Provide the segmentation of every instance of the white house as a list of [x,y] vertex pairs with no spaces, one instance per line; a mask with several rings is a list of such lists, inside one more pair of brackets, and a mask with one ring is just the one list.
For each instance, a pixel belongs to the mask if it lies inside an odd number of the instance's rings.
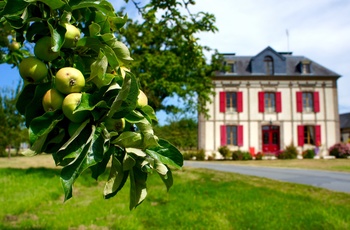
[[337,87],[337,79],[341,76],[304,56],[295,56],[290,52],[276,52],[270,46],[254,56],[237,56],[233,54],[223,54],[226,67],[224,71],[218,71],[212,79],[215,90],[212,102],[207,104],[209,111],[210,118],[206,119],[200,113],[198,121],[198,148],[205,150],[207,156],[218,152],[219,146],[227,146],[232,150],[238,150],[271,153],[281,150],[292,143],[297,147],[300,153],[305,150],[320,145],[320,155],[328,155],[327,149],[332,145],[340,141]]

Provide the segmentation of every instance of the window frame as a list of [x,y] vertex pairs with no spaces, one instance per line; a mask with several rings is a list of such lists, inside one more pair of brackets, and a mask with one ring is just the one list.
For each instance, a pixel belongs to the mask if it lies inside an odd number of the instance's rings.
[[264,59],[265,74],[268,75],[274,75],[274,62],[272,57],[270,56],[265,56]]

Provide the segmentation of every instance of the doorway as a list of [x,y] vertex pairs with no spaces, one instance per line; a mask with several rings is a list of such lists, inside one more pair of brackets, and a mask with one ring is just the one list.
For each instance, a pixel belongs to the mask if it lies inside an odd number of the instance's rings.
[[268,152],[272,153],[277,152],[280,148],[280,128],[279,126],[269,125],[264,125],[266,126],[262,126],[262,136],[263,140],[262,149],[263,152]]

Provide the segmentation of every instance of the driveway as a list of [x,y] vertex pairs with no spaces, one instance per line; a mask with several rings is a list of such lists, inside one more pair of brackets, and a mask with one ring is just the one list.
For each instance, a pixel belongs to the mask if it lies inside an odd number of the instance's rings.
[[288,182],[303,184],[324,188],[331,190],[343,192],[350,193],[350,173],[335,172],[315,170],[284,168],[261,167],[255,166],[246,166],[229,164],[221,163],[203,162],[195,161],[185,161],[184,166],[190,167],[211,169],[220,171],[229,172],[247,175],[269,178],[270,179]]

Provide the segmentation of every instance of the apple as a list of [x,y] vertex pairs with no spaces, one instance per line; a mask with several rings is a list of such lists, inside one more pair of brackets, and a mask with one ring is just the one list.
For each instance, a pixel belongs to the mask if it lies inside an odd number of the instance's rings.
[[73,93],[69,94],[64,98],[62,106],[63,114],[71,121],[76,123],[80,123],[87,119],[89,112],[87,111],[82,111],[74,112],[74,111],[80,103],[81,101],[82,94],[80,93]]
[[62,107],[64,97],[60,92],[55,89],[49,89],[45,94],[43,98],[42,103],[43,107],[46,112],[51,111],[52,111],[63,108]]
[[64,67],[59,70],[56,74],[55,78],[54,79],[54,83],[57,90],[64,94],[76,93],[81,92],[85,85],[85,79],[83,75],[80,70],[77,69],[72,67]]
[[33,83],[38,82],[42,80],[47,76],[48,72],[47,66],[44,63],[38,59],[34,57],[28,57],[23,59],[19,65],[19,71],[20,75],[24,80],[30,82],[28,83]]
[[103,120],[105,121],[104,122],[105,126],[108,131],[114,131],[118,132],[122,131],[125,127],[125,120],[124,118],[116,119],[111,118],[107,118]]
[[59,52],[53,52],[52,50],[51,37],[46,36],[41,38],[36,42],[34,49],[34,52],[35,56],[44,61],[51,61],[55,59],[59,56]]
[[144,106],[148,105],[148,99],[144,92],[141,90],[139,90],[139,93],[137,103],[137,108],[142,108]]
[[19,42],[14,41],[10,43],[9,46],[8,46],[11,51],[15,51],[20,49],[21,45]]
[[73,25],[69,24],[70,23],[65,23],[64,26],[66,28],[65,39],[63,44],[62,47],[67,48],[72,48],[76,46],[76,44],[80,38],[81,34],[79,29]]

